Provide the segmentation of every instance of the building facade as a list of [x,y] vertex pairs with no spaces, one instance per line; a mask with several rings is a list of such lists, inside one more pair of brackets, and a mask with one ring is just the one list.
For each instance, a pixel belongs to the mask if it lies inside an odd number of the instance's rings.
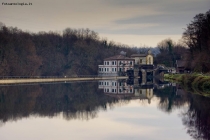
[[135,65],[153,65],[153,54],[152,56],[150,49],[147,53],[143,54],[135,54],[131,55],[131,59],[132,57],[135,61]]
[[98,65],[98,71],[99,75],[107,75],[105,74],[115,76],[119,75],[120,72],[126,72],[126,71],[134,68],[134,59],[126,57],[123,55],[118,55],[104,59],[104,64],[102,65]]
[[176,72],[179,73],[189,73],[191,70],[189,66],[187,68],[186,66],[187,62],[183,60],[176,60]]

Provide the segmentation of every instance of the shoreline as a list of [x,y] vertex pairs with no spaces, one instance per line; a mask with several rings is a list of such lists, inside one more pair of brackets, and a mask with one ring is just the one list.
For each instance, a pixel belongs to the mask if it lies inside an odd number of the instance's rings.
[[201,95],[210,97],[210,75],[206,75],[194,73],[192,74],[164,74],[164,78],[170,80],[175,81],[179,83],[180,83],[181,86],[188,91],[192,92],[193,93],[199,94]]
[[78,77],[62,78],[30,78],[26,79],[22,78],[18,79],[13,78],[9,79],[0,79],[0,85],[9,84],[28,83],[38,83],[53,82],[57,82],[78,81],[86,81],[97,80],[101,80],[116,79],[114,80],[122,79],[126,79],[129,77],[123,76],[111,76],[109,77]]

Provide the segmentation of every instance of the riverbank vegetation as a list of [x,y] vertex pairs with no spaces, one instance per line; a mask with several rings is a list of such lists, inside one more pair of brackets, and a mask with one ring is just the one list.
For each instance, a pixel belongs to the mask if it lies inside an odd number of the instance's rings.
[[180,83],[186,90],[191,91],[194,93],[197,93],[205,96],[209,96],[210,98],[210,74],[202,74],[195,73],[191,74],[165,74],[164,76],[166,79],[175,80],[175,81]]

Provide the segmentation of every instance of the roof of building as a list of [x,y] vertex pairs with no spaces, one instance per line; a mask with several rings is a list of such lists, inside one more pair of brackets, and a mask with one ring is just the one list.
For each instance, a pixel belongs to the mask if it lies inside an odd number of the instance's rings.
[[145,53],[143,54],[132,54],[131,57],[146,57],[148,55],[152,55],[153,56],[150,49]]
[[103,59],[105,60],[134,60],[134,59],[126,57],[127,56],[121,55],[117,55],[107,58]]
[[131,57],[146,57],[148,55],[146,54],[132,54]]

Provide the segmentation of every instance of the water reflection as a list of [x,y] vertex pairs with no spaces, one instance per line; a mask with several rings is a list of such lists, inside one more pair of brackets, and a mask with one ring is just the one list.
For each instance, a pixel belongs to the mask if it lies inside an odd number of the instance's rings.
[[178,85],[174,83],[170,83],[162,81],[156,80],[141,84],[141,79],[129,79],[125,80],[102,80],[97,82],[75,83],[41,85],[15,86],[0,86],[0,127],[3,127],[6,122],[18,120],[32,116],[46,117],[54,117],[60,115],[62,112],[64,120],[72,120],[76,119],[83,120],[89,120],[98,117],[98,113],[101,111],[127,104],[132,100],[146,101],[148,105],[154,102],[154,98],[158,100],[157,108],[163,112],[169,114],[177,110],[181,110],[179,117],[180,116],[188,134],[194,139],[210,139],[210,99],[208,98],[193,94],[189,94]]
[[187,109],[183,111],[180,115],[182,118],[183,123],[186,127],[187,131],[192,138],[197,140],[200,139],[210,139],[210,99],[205,97],[194,94],[189,93],[182,89],[179,84],[173,83],[163,82],[159,81],[147,83],[142,84],[139,79],[134,79],[134,81],[118,80],[103,80],[99,81],[99,89],[103,89],[105,95],[107,95],[119,99],[133,99],[148,100],[149,105],[151,102],[151,100],[154,96],[159,98],[159,102],[158,107],[162,112],[170,113],[177,109],[180,109],[187,106]]
[[16,120],[20,119],[24,117],[29,117],[30,115],[41,116],[46,116],[50,117],[57,116],[61,112],[63,112],[63,115],[66,120],[77,119],[88,120],[97,117],[97,112],[100,110],[106,110],[107,107],[111,107],[119,102],[118,100],[104,95],[102,91],[98,90],[97,83],[71,83],[67,84],[45,85],[11,86],[0,87],[0,119],[2,122],[6,122],[10,120]]
[[204,139],[209,140],[210,138],[210,102],[209,98],[208,98],[194,94],[191,94],[189,97],[190,104],[188,110],[187,110],[181,114],[182,120],[187,129],[187,133],[193,138],[197,140],[202,140]]
[[[125,99],[125,98],[129,99],[133,99],[148,100],[148,103],[150,103],[153,96],[153,85],[139,86],[139,82],[136,86],[136,81],[138,81],[138,78],[137,80],[131,79],[124,80],[126,79],[122,80],[100,80],[99,83],[99,89],[103,89],[105,95],[106,95],[117,98],[118,99]],[[131,81],[132,80],[134,81]]]

